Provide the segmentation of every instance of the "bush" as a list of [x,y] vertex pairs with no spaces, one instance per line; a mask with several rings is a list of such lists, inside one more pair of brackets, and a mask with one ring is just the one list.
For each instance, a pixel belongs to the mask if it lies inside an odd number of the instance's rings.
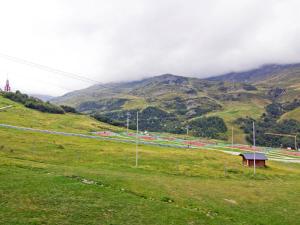
[[50,103],[51,102],[44,102],[37,98],[27,96],[29,95],[23,94],[19,91],[14,92],[16,93],[10,92],[6,92],[2,94],[3,96],[4,97],[16,102],[23,104],[25,107],[37,110],[43,112],[51,113],[56,114],[63,114],[66,112],[60,107],[55,105]]
[[243,87],[244,90],[249,91],[255,91],[258,89],[256,87],[250,84],[244,84]]
[[[156,107],[150,106],[139,112],[139,127],[141,131],[163,132],[178,133],[182,133],[184,132],[183,128],[183,124],[179,121],[175,115],[167,112]],[[100,121],[119,126],[126,126],[127,114],[128,112],[130,116],[130,123],[129,125],[130,129],[136,129],[136,118],[137,110],[129,110],[127,111],[120,110],[116,111],[112,111],[107,113],[97,113],[93,115],[94,118]]]
[[191,122],[190,124],[191,130],[196,136],[212,138],[223,138],[225,137],[224,133],[227,131],[227,127],[223,119],[219,117],[202,117]]
[[282,105],[279,103],[273,103],[269,105],[266,108],[266,110],[267,114],[271,116],[276,118],[282,116],[280,115],[284,114],[284,111]]
[[[273,136],[265,133],[271,133],[294,134],[300,134],[300,122],[295,120],[285,120],[281,122],[277,122],[276,119],[272,118],[262,117],[261,119],[255,122],[257,136],[256,134],[256,140],[257,144],[261,146],[278,147],[290,147],[294,148],[295,143],[293,138],[289,137]],[[249,143],[253,143],[253,119],[249,118],[239,118],[236,122],[237,125],[238,123],[247,135],[246,139]]]
[[64,105],[59,106],[67,113],[78,113],[76,109],[72,107]]

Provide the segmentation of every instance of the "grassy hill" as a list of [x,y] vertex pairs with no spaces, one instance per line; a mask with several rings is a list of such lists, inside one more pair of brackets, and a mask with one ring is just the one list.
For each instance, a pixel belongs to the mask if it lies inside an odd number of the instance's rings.
[[208,80],[217,81],[223,81],[244,83],[245,82],[250,83],[254,83],[259,82],[263,80],[269,79],[271,77],[275,77],[280,74],[284,74],[289,72],[292,70],[299,70],[300,66],[300,64],[287,64],[283,65],[275,64],[267,64],[257,68],[245,71],[237,72],[233,72],[208,78]]
[[281,116],[280,120],[292,119],[300,121],[300,108],[298,108],[296,109],[286,113],[285,114]]
[[40,129],[45,129],[61,131],[80,133],[87,133],[95,131],[107,130],[120,131],[123,129],[118,127],[117,127],[100,122],[86,115],[71,114],[71,113],[61,115],[59,114],[54,114],[44,113],[34,110],[26,108],[21,104],[12,101],[1,96],[0,97],[0,108],[8,105],[12,105],[15,107],[5,110],[1,111],[0,118],[0,123],[2,123]]
[[235,122],[236,119],[245,117],[249,116],[255,119],[259,118],[265,111],[265,105],[267,105],[267,102],[260,102],[262,101],[256,99],[252,99],[252,100],[241,102],[237,102],[235,101],[231,102],[227,102],[224,106],[222,111],[213,112],[208,114],[208,116],[217,116],[223,118],[227,125],[230,129],[228,130],[227,135],[230,139],[232,131],[232,127],[234,130],[234,142],[237,143],[245,143],[245,135],[243,131]]
[[[170,129],[162,130],[151,130],[154,131],[167,131],[178,130],[175,132],[185,132],[185,128],[189,122],[196,118],[208,115],[216,115],[225,116],[230,104],[235,110],[239,109],[241,112],[232,115],[231,119],[225,119],[230,127],[232,121],[238,118],[238,116],[243,115],[243,110],[240,106],[244,107],[248,114],[250,114],[248,102],[256,108],[262,109],[268,104],[268,100],[263,98],[263,94],[256,90],[245,90],[249,86],[242,84],[235,84],[206,81],[193,78],[187,78],[171,75],[165,75],[144,80],[139,82],[115,84],[111,84],[106,88],[94,86],[88,89],[68,94],[53,101],[58,104],[68,104],[76,107],[81,112],[91,114],[99,114],[103,117],[113,121],[118,121],[119,124],[125,125],[128,111],[130,113],[133,121],[137,110],[143,111],[152,106],[151,112],[144,116],[146,119],[139,121],[143,125],[147,119],[156,118],[163,111],[166,116],[159,121],[154,121],[154,123],[159,123]],[[178,121],[178,123],[169,128],[169,124],[173,123],[174,121]],[[245,142],[241,137],[240,142]],[[142,126],[147,128],[149,124]],[[225,96],[223,92],[227,93]]]
[[[0,205],[0,224],[131,224],[160,225],[173,224],[179,225],[216,224],[279,224],[298,224],[300,217],[299,211],[300,165],[269,161],[267,168],[257,169],[257,174],[254,178],[252,169],[242,166],[240,157],[210,150],[191,150],[146,146],[139,146],[139,167],[135,168],[135,145],[107,141],[103,141],[21,131],[4,128],[0,128]],[[46,129],[52,128],[68,131],[88,132],[92,129],[109,126],[80,115],[53,115],[38,112],[0,98],[0,105],[15,104],[14,108],[0,112],[0,122]]]

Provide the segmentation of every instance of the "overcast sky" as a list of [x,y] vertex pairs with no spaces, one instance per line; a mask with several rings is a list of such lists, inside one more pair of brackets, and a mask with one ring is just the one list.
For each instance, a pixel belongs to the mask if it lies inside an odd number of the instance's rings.
[[[78,74],[102,82],[133,80],[166,73],[189,76],[201,77],[233,71],[245,70],[267,63],[289,63],[300,62],[300,0],[294,0],[111,0],[0,0],[0,54],[5,54],[69,72]],[[50,94],[56,96],[72,90],[83,88],[92,84],[35,68],[8,60],[0,55],[0,86],[3,87],[6,77],[9,77],[13,90],[18,89],[28,93]]]

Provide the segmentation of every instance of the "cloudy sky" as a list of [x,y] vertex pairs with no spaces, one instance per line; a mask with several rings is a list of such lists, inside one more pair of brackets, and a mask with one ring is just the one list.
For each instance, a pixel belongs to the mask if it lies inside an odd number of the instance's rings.
[[[0,0],[0,87],[4,85],[6,77],[10,79],[13,89],[18,89],[28,93],[48,94],[57,96],[72,90],[79,89],[93,84],[92,82],[79,80],[57,73],[50,72],[50,69],[42,70],[35,65],[21,60],[25,60],[60,70],[80,75],[103,83],[107,82],[131,80],[167,73],[189,76],[201,77],[233,71],[245,70],[267,63],[289,63],[300,62],[300,0],[156,0],[5,0]],[[4,55],[17,57],[12,59]]]

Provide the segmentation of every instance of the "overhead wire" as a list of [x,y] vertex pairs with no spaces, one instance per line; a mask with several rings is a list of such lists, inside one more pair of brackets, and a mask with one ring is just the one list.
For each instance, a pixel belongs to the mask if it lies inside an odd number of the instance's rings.
[[106,86],[101,83],[101,82],[76,73],[67,72],[62,70],[58,69],[45,65],[34,62],[21,58],[5,54],[1,53],[0,52],[0,57],[7,60],[17,63],[32,67],[45,71],[52,73],[58,74],[58,75],[66,77],[88,83],[95,84],[104,88],[108,88]]

